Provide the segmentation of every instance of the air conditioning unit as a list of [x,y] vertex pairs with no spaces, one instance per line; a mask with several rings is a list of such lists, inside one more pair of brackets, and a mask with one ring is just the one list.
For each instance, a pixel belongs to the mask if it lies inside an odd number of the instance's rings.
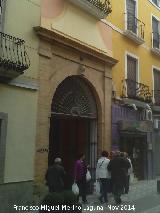
[[160,129],[160,120],[158,119],[154,119],[154,129]]

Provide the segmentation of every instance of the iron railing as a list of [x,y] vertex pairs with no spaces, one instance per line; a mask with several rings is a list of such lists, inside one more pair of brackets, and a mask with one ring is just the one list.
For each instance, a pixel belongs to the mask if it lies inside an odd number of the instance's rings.
[[160,90],[153,90],[154,104],[156,105],[160,105]]
[[30,65],[30,61],[25,48],[25,44],[24,46],[25,41],[21,39],[8,35],[4,33],[0,32],[0,76],[2,76],[2,74],[8,78],[12,78],[12,73],[14,77],[19,75],[23,73],[24,70],[28,69]]
[[132,13],[128,12],[126,13],[125,13],[127,17],[127,30],[129,30],[136,34],[136,35],[142,39],[144,39],[144,30],[145,24],[140,20],[135,17]]
[[152,47],[154,48],[158,48],[159,50],[160,46],[160,34],[157,32],[152,32]]
[[136,82],[136,81],[130,79],[126,79],[122,81],[123,86],[122,93],[122,97],[125,97],[134,99],[142,101],[149,103],[152,101],[152,96],[148,86],[144,84]]
[[100,10],[102,11],[107,15],[112,12],[111,5],[110,1],[108,0],[102,0],[104,1],[100,0],[86,0],[95,6]]

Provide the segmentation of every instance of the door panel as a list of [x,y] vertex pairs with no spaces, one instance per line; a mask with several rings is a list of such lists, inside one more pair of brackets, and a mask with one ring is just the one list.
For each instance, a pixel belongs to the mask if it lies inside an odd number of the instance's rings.
[[133,0],[127,0],[126,5],[127,3],[127,29],[133,31],[131,32],[137,33],[137,19],[135,18],[136,16],[136,2]]
[[129,97],[135,97],[136,95],[136,89],[137,73],[137,60],[134,58],[130,56],[127,56],[127,77],[128,81],[127,88],[127,93]]
[[64,168],[67,173],[65,180],[65,184],[66,188],[70,188],[73,182],[73,173],[74,163],[76,159],[78,154],[83,153],[86,155],[86,161],[87,159],[87,153],[88,149],[87,148],[90,141],[89,140],[90,129],[88,124],[89,120],[85,119],[81,119],[67,118],[68,119],[60,118],[56,118],[56,117],[51,119],[50,136],[49,156],[48,159],[49,165],[51,165],[55,157],[59,157],[62,158]]
[[159,71],[155,69],[154,70],[154,98],[156,103],[159,104],[160,102],[160,82],[159,84],[160,80],[160,71]]
[[153,47],[155,48],[159,48],[159,23],[153,16],[152,21],[153,35]]

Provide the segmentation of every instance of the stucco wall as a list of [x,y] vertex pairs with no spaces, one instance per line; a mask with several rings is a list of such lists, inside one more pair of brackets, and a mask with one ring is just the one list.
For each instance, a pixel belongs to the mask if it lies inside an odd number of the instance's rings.
[[7,134],[6,145],[5,173],[4,182],[12,182],[28,180],[33,180],[33,163],[35,143],[36,123],[36,112],[37,104],[36,106],[37,99],[37,95],[35,91],[32,91],[18,88],[9,86],[0,85],[0,111],[8,114]]
[[79,40],[83,43],[85,44],[93,47],[100,50],[109,55],[112,55],[112,31],[110,27],[102,23],[95,18],[89,13],[72,4],[68,1],[62,0],[59,1],[55,0],[42,0],[42,7],[41,26],[50,30],[57,30],[62,33],[66,35],[71,37],[72,39]]
[[113,69],[112,73],[113,79],[117,93],[117,96],[120,96],[122,93],[122,79],[125,79],[125,53],[127,52],[132,54],[136,56],[139,60],[139,82],[143,83],[149,86],[151,91],[153,89],[153,85],[152,66],[156,66],[156,67],[160,68],[160,56],[157,56],[151,52],[152,38],[152,14],[153,14],[160,19],[160,10],[156,7],[148,0],[135,1],[138,3],[137,11],[138,13],[137,18],[141,20],[141,21],[145,23],[144,32],[144,37],[145,43],[141,45],[138,45],[133,41],[129,39],[122,34],[125,29],[125,22],[126,24],[125,17],[125,4],[126,0],[119,0],[119,5],[115,0],[110,0],[112,5],[112,13],[107,17],[107,21],[113,25],[113,32],[112,30],[113,38],[113,55],[119,62]]
[[[6,142],[5,165],[5,173],[4,182],[16,182],[20,181],[33,180],[33,173],[35,145],[36,126],[37,104],[37,97],[38,93],[36,89],[38,84],[37,79],[38,70],[39,66],[38,43],[38,38],[35,34],[33,28],[35,26],[40,25],[40,5],[41,1],[37,0],[28,1],[24,0],[13,0],[9,1],[6,1],[5,19],[4,28],[4,33],[14,36],[18,38],[24,39],[26,43],[26,49],[30,59],[31,65],[29,69],[24,72],[26,73],[13,80],[17,83],[11,83],[15,86],[9,86],[6,84],[0,84],[0,112],[8,114],[7,137]],[[36,85],[34,89],[25,89],[22,87],[32,87],[33,81],[35,85]]]

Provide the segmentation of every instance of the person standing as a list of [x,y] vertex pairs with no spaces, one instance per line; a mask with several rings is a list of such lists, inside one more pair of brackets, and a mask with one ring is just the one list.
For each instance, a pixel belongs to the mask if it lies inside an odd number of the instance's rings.
[[86,179],[87,167],[85,161],[85,155],[83,153],[78,156],[78,160],[75,162],[74,171],[74,182],[76,182],[79,188],[79,194],[77,198],[79,201],[79,196],[83,197],[82,198],[83,203],[87,203],[86,194],[87,188],[86,190],[87,184]]
[[108,158],[108,152],[106,151],[102,151],[101,156],[98,161],[97,163],[96,172],[96,178],[100,183],[100,192],[101,194],[99,198],[101,203],[105,202],[107,203],[108,201],[107,192],[109,192],[110,186],[110,173],[107,168],[110,161]]
[[61,158],[55,158],[54,163],[53,165],[49,167],[46,173],[46,177],[45,175],[46,181],[47,186],[48,184],[49,192],[59,192],[63,191],[64,187],[64,181],[65,171],[62,165],[61,166],[62,162]]
[[130,168],[128,170],[126,181],[125,189],[125,193],[128,194],[129,190],[129,188],[130,176],[133,171],[133,168],[131,160],[129,156],[128,157],[128,153],[124,152],[124,155],[129,162],[130,164]]
[[130,169],[130,164],[128,160],[120,155],[121,153],[118,151],[117,151],[114,158],[110,161],[108,165],[108,169],[111,173],[111,178],[113,186],[113,193],[116,204],[120,204],[121,202],[121,196],[124,190],[125,185],[126,181],[126,178],[129,167]]

